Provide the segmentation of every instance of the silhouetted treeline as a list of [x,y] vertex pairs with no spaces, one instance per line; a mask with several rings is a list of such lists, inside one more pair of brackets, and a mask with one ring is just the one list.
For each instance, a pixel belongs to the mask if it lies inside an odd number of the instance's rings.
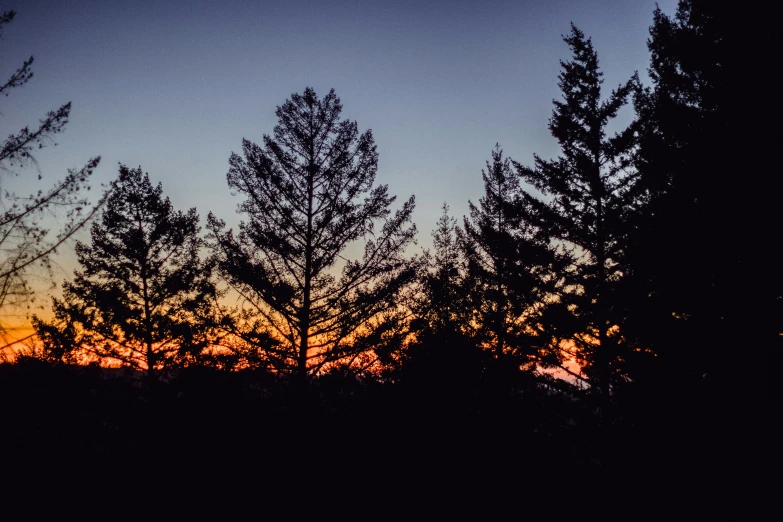
[[[167,440],[166,458],[214,458],[210,444],[253,440],[248,459],[271,459],[271,467],[304,466],[311,449],[331,467],[342,456],[369,464],[364,455],[374,453],[382,466],[421,466],[420,455],[432,451],[441,472],[453,463],[446,454],[451,447],[473,472],[534,469],[549,480],[554,466],[575,467],[583,474],[642,477],[644,470],[668,466],[705,474],[719,466],[710,449],[756,424],[768,397],[767,372],[777,367],[783,335],[783,282],[774,251],[780,228],[777,200],[781,183],[772,164],[772,133],[763,130],[774,114],[761,108],[760,94],[768,84],[773,40],[769,21],[721,2],[682,1],[673,16],[656,9],[650,31],[650,86],[635,76],[611,90],[605,90],[597,53],[590,39],[574,25],[564,39],[572,54],[563,63],[549,128],[561,151],[555,159],[510,160],[497,144],[482,174],[485,193],[460,223],[445,208],[433,234],[433,249],[414,256],[413,196],[394,213],[386,185],[374,185],[378,156],[372,133],[341,117],[342,104],[333,91],[320,99],[310,87],[277,108],[278,125],[257,144],[244,139],[243,154],[231,154],[228,187],[244,199],[237,209],[244,219],[235,233],[211,213],[206,236],[200,236],[196,211],[178,212],[140,169],[123,168],[88,243],[76,246],[81,268],[54,304],[55,319],[34,321],[42,343],[16,365],[0,367],[3,395],[22,397],[5,415],[23,456],[56,437],[76,455],[146,455]],[[627,128],[618,128],[614,117],[626,106],[637,115]],[[346,257],[349,244],[363,244],[359,258]],[[106,360],[127,369],[98,368]]]

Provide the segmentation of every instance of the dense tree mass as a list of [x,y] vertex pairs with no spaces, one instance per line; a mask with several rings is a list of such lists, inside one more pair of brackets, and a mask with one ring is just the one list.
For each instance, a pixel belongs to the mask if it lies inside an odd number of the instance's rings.
[[[161,430],[183,445],[171,451],[184,462],[209,445],[234,448],[277,481],[280,470],[332,472],[350,460],[364,463],[358,482],[391,468],[402,474],[428,466],[461,487],[478,482],[498,499],[498,476],[520,493],[530,487],[596,491],[606,503],[628,483],[643,495],[660,490],[660,474],[670,481],[725,475],[725,453],[747,437],[767,398],[767,373],[777,362],[783,341],[783,278],[777,262],[780,181],[772,164],[773,134],[762,130],[767,113],[753,106],[755,89],[771,83],[772,22],[723,3],[681,0],[674,16],[655,10],[649,38],[651,84],[645,87],[636,75],[606,94],[593,41],[574,25],[564,39],[572,56],[563,62],[549,128],[561,151],[555,160],[535,156],[532,167],[506,157],[497,144],[483,172],[484,194],[460,223],[445,204],[433,235],[433,251],[414,253],[413,196],[396,209],[387,186],[375,184],[379,155],[371,132],[342,117],[342,103],[333,90],[320,99],[310,87],[277,107],[278,123],[260,145],[244,139],[242,154],[231,154],[227,179],[244,219],[235,232],[210,213],[206,238],[199,235],[197,211],[178,212],[141,170],[122,167],[99,221],[92,224],[91,244],[77,243],[80,267],[54,304],[54,320],[34,320],[43,349],[15,364],[0,365],[0,397],[18,390],[32,398],[4,413],[14,426],[11,439],[28,451],[52,437],[105,459],[105,439],[132,454],[148,455]],[[50,204],[77,205],[77,194],[96,161],[51,192],[5,208],[0,237],[0,307],[26,292],[26,266],[46,258],[88,215],[73,218],[57,241],[49,242],[34,217]],[[62,129],[69,107],[65,106],[34,130],[14,134],[3,144],[0,161],[28,161],[29,143]],[[105,369],[75,364],[86,356],[122,363],[127,379],[106,379]],[[636,119],[614,133],[617,114],[632,101]],[[30,77],[28,61],[0,91],[24,84]],[[218,345],[238,365],[215,364],[208,350]],[[561,479],[569,465],[578,470],[573,485]],[[218,288],[239,299],[233,309]],[[364,252],[355,260],[346,255],[357,247]],[[63,436],[58,422],[74,428]]]
[[531,369],[537,364],[551,364],[557,361],[553,348],[554,340],[543,321],[547,306],[555,294],[562,279],[557,272],[560,262],[559,256],[531,221],[524,221],[524,204],[519,179],[513,171],[511,161],[503,156],[502,151],[497,144],[483,174],[485,193],[478,206],[470,203],[470,219],[464,219],[464,232],[461,236],[467,262],[467,281],[473,322],[477,325],[477,341],[494,351],[498,360],[510,355],[521,366]]
[[767,65],[772,59],[773,23],[757,13],[718,2],[682,1],[673,17],[656,9],[649,39],[651,87],[641,91],[636,100],[641,142],[635,165],[640,174],[645,201],[635,219],[627,266],[633,277],[634,307],[630,315],[634,336],[657,353],[671,378],[695,381],[718,378],[737,391],[737,383],[747,379],[736,372],[737,357],[744,353],[769,350],[768,354],[780,353],[783,284],[772,239],[780,234],[779,204],[780,182],[771,163],[772,133],[765,131],[772,113],[750,108],[749,102],[758,96],[758,85],[772,85]]

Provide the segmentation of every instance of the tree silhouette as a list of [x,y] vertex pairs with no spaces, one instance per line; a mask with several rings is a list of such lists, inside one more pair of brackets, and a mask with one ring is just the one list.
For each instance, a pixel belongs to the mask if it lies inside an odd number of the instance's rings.
[[[272,136],[264,135],[262,146],[243,140],[244,158],[232,153],[227,179],[230,187],[247,198],[237,209],[250,219],[240,224],[239,234],[224,230],[224,223],[210,214],[209,223],[219,267],[228,284],[239,293],[255,321],[247,332],[268,331],[278,343],[258,346],[272,367],[282,372],[295,372],[301,380],[329,364],[373,364],[375,348],[392,345],[400,340],[398,302],[402,290],[416,277],[416,262],[402,256],[414,239],[415,226],[409,223],[415,205],[413,196],[392,215],[390,207],[396,198],[388,195],[387,185],[374,186],[378,156],[371,131],[359,134],[356,122],[339,119],[343,108],[333,89],[321,100],[310,87],[301,94],[293,94],[276,112],[278,120]],[[364,255],[358,260],[345,259],[342,254],[350,244],[364,239]]]
[[[83,168],[70,170],[63,180],[56,182],[47,189],[40,189],[26,196],[19,196],[6,187],[0,194],[0,316],[9,316],[13,311],[28,308],[37,293],[31,280],[43,272],[46,278],[52,277],[51,257],[62,244],[91,219],[105,200],[105,195],[92,207],[84,194],[90,188],[88,181],[100,158],[92,158]],[[37,164],[33,152],[53,143],[53,137],[65,129],[72,104],[66,103],[58,109],[50,112],[34,127],[26,127],[10,135],[0,143],[0,182],[19,174],[17,170]],[[31,55],[0,88],[0,96],[8,97],[13,89],[24,86],[33,76],[32,65],[34,60]],[[0,322],[0,350],[20,340],[9,334],[7,322],[3,318]],[[16,15],[14,11],[4,11],[0,17],[0,34]],[[50,220],[53,214],[58,221]],[[57,230],[52,229],[56,222]]]
[[634,130],[632,126],[608,138],[605,128],[625,103],[635,84],[633,79],[615,89],[606,100],[601,101],[601,75],[597,55],[590,40],[573,24],[570,34],[564,37],[572,52],[572,60],[562,62],[559,83],[563,99],[554,101],[555,108],[548,127],[561,146],[561,156],[554,160],[545,160],[536,155],[534,169],[515,163],[519,175],[548,199],[543,199],[523,190],[524,218],[540,227],[545,235],[569,250],[575,262],[565,273],[568,292],[561,295],[578,320],[573,336],[578,351],[576,355],[598,390],[608,397],[611,380],[620,369],[622,338],[622,310],[614,301],[613,292],[622,275],[622,260],[625,232],[623,223],[632,207],[634,175],[632,168],[632,153],[634,149]]
[[120,172],[100,220],[91,226],[91,245],[77,241],[76,251],[81,270],[76,272],[74,281],[63,283],[63,299],[53,299],[55,318],[50,323],[35,317],[34,325],[47,350],[56,357],[75,357],[80,351],[103,359],[113,359],[152,375],[154,371],[184,364],[197,357],[212,341],[209,328],[212,305],[216,295],[210,280],[210,267],[199,259],[200,238],[196,208],[185,213],[174,210],[169,199],[163,197],[161,184],[153,186],[147,174],[143,174],[141,168],[131,169],[120,165]]
[[457,220],[449,215],[449,206],[444,202],[441,216],[438,220],[435,229],[432,233],[434,253],[426,252],[424,258],[426,262],[425,269],[421,276],[421,290],[415,302],[415,316],[426,323],[426,328],[434,332],[448,332],[461,331],[467,333],[470,325],[470,305],[466,297],[464,285],[466,264],[458,238]]
[[640,343],[651,346],[672,376],[698,382],[720,375],[728,387],[736,390],[738,380],[745,380],[735,368],[741,353],[771,350],[761,359],[768,360],[772,352],[780,353],[783,339],[783,283],[774,241],[781,224],[778,197],[782,185],[773,165],[774,133],[767,130],[775,111],[752,109],[760,85],[774,84],[768,64],[775,60],[775,17],[717,2],[680,1],[673,17],[656,9],[648,43],[651,54],[650,75],[653,87],[639,92],[635,102],[640,116],[640,147],[637,163],[648,204],[647,211],[635,217],[636,235],[629,253],[632,279],[636,297],[633,326]]
[[410,301],[413,318],[410,341],[406,346],[404,357],[396,361],[395,369],[403,381],[413,385],[411,392],[418,403],[422,398],[422,393],[438,395],[446,402],[458,402],[459,391],[469,390],[481,376],[488,354],[477,346],[472,323],[472,310],[466,284],[467,264],[459,239],[460,232],[456,219],[449,215],[449,206],[444,202],[441,215],[432,234],[434,251],[424,250],[423,263],[416,290]]
[[470,202],[470,219],[464,218],[464,231],[460,236],[467,261],[469,293],[479,340],[492,348],[498,361],[511,354],[521,364],[533,369],[535,364],[557,362],[550,349],[552,340],[546,333],[546,326],[542,321],[548,298],[554,295],[558,281],[554,273],[560,258],[530,223],[523,220],[521,190],[519,179],[512,169],[510,160],[503,157],[502,151],[497,144],[486,170],[481,170],[486,192],[477,206]]

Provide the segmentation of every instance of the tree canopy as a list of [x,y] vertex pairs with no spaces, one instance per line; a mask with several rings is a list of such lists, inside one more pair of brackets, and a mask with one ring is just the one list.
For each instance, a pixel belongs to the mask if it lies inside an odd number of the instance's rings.
[[540,192],[540,196],[527,191],[522,192],[524,220],[536,225],[548,239],[566,249],[574,261],[562,274],[567,279],[560,296],[574,315],[572,339],[577,345],[576,356],[598,388],[608,395],[610,383],[621,371],[622,351],[622,307],[618,306],[613,296],[616,287],[623,274],[622,261],[625,242],[625,221],[633,209],[635,174],[633,166],[635,131],[633,125],[608,137],[606,127],[627,102],[635,84],[635,78],[615,88],[605,100],[601,98],[602,74],[592,42],[575,25],[564,39],[571,49],[572,59],[561,63],[559,84],[563,99],[555,101],[549,129],[561,147],[561,156],[549,161],[535,155],[535,167],[515,164],[520,176]]
[[211,279],[211,268],[198,257],[202,241],[199,237],[198,216],[194,207],[185,213],[175,210],[168,198],[164,198],[161,184],[154,186],[141,167],[133,169],[120,165],[120,172],[100,219],[91,226],[91,244],[76,242],[76,253],[81,269],[76,271],[74,280],[63,284],[63,299],[53,299],[54,321],[48,322],[36,318],[34,323],[48,353],[55,358],[70,359],[89,353],[104,360],[113,360],[149,373],[166,368],[181,366],[196,359],[214,340],[209,327],[216,294]]
[[540,235],[532,222],[524,220],[522,192],[518,177],[513,170],[511,160],[503,157],[502,149],[496,145],[491,162],[487,161],[486,170],[482,170],[485,192],[478,205],[469,202],[470,218],[465,218],[461,240],[467,261],[467,283],[473,315],[480,341],[492,349],[499,360],[510,355],[520,364],[532,370],[538,363],[551,364],[557,361],[550,337],[542,320],[547,303],[555,294],[559,282],[556,272],[561,261],[554,248]]
[[760,102],[757,109],[751,107],[759,99],[759,86],[775,84],[768,64],[775,60],[776,21],[754,9],[713,2],[682,0],[671,16],[656,8],[649,38],[651,86],[639,91],[635,104],[639,122],[640,148],[636,160],[646,205],[635,218],[628,267],[636,290],[632,313],[633,335],[656,352],[669,377],[690,382],[721,381],[726,390],[752,389],[756,374],[737,375],[736,360],[742,354],[768,350],[763,357],[783,353],[783,285],[775,242],[781,223],[779,207],[780,177],[774,173],[774,132],[768,132],[777,102]]
[[[223,222],[210,213],[209,223],[218,265],[225,280],[243,298],[247,339],[259,328],[271,333],[274,341],[258,347],[270,366],[280,371],[293,371],[302,377],[333,363],[370,365],[384,348],[398,342],[398,303],[402,291],[416,274],[416,261],[405,257],[406,248],[413,243],[416,228],[411,222],[415,198],[408,199],[397,212],[390,211],[395,198],[389,195],[387,185],[375,185],[378,155],[371,130],[360,134],[356,122],[341,119],[342,105],[333,90],[320,99],[310,87],[301,94],[295,94],[276,110],[278,121],[271,136],[263,135],[263,146],[243,140],[243,155],[231,154],[228,187],[246,198],[237,209],[249,219],[240,223],[239,232],[225,231]],[[342,257],[350,244],[363,241],[364,253],[358,260]]]

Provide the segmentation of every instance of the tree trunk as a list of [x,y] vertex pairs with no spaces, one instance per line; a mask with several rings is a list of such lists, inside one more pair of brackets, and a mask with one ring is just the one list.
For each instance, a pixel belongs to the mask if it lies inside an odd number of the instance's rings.
[[608,402],[610,391],[610,356],[607,352],[608,322],[607,313],[605,305],[605,293],[607,280],[606,269],[606,240],[604,226],[603,203],[604,187],[601,175],[600,152],[596,150],[594,154],[596,182],[596,187],[599,192],[596,196],[596,220],[597,260],[598,270],[597,277],[598,281],[596,301],[596,315],[598,326],[598,345],[594,359],[597,372],[597,384],[603,400]]
[[303,306],[302,313],[302,317],[300,320],[300,344],[298,353],[297,368],[297,374],[300,384],[306,384],[307,378],[307,361],[308,343],[309,321],[309,306]]
[[156,361],[155,354],[153,350],[151,315],[151,309],[149,299],[149,292],[147,272],[146,259],[141,268],[142,285],[144,304],[144,315],[146,355],[147,371],[147,377],[150,381],[153,378]]
[[[302,387],[306,386],[307,380],[307,360],[309,341],[312,273],[313,249],[313,218],[314,178],[317,167],[312,159],[308,171],[308,207],[305,252],[305,266],[303,296],[300,320],[300,342],[297,365],[298,379]],[[315,151],[311,151],[311,159]]]

